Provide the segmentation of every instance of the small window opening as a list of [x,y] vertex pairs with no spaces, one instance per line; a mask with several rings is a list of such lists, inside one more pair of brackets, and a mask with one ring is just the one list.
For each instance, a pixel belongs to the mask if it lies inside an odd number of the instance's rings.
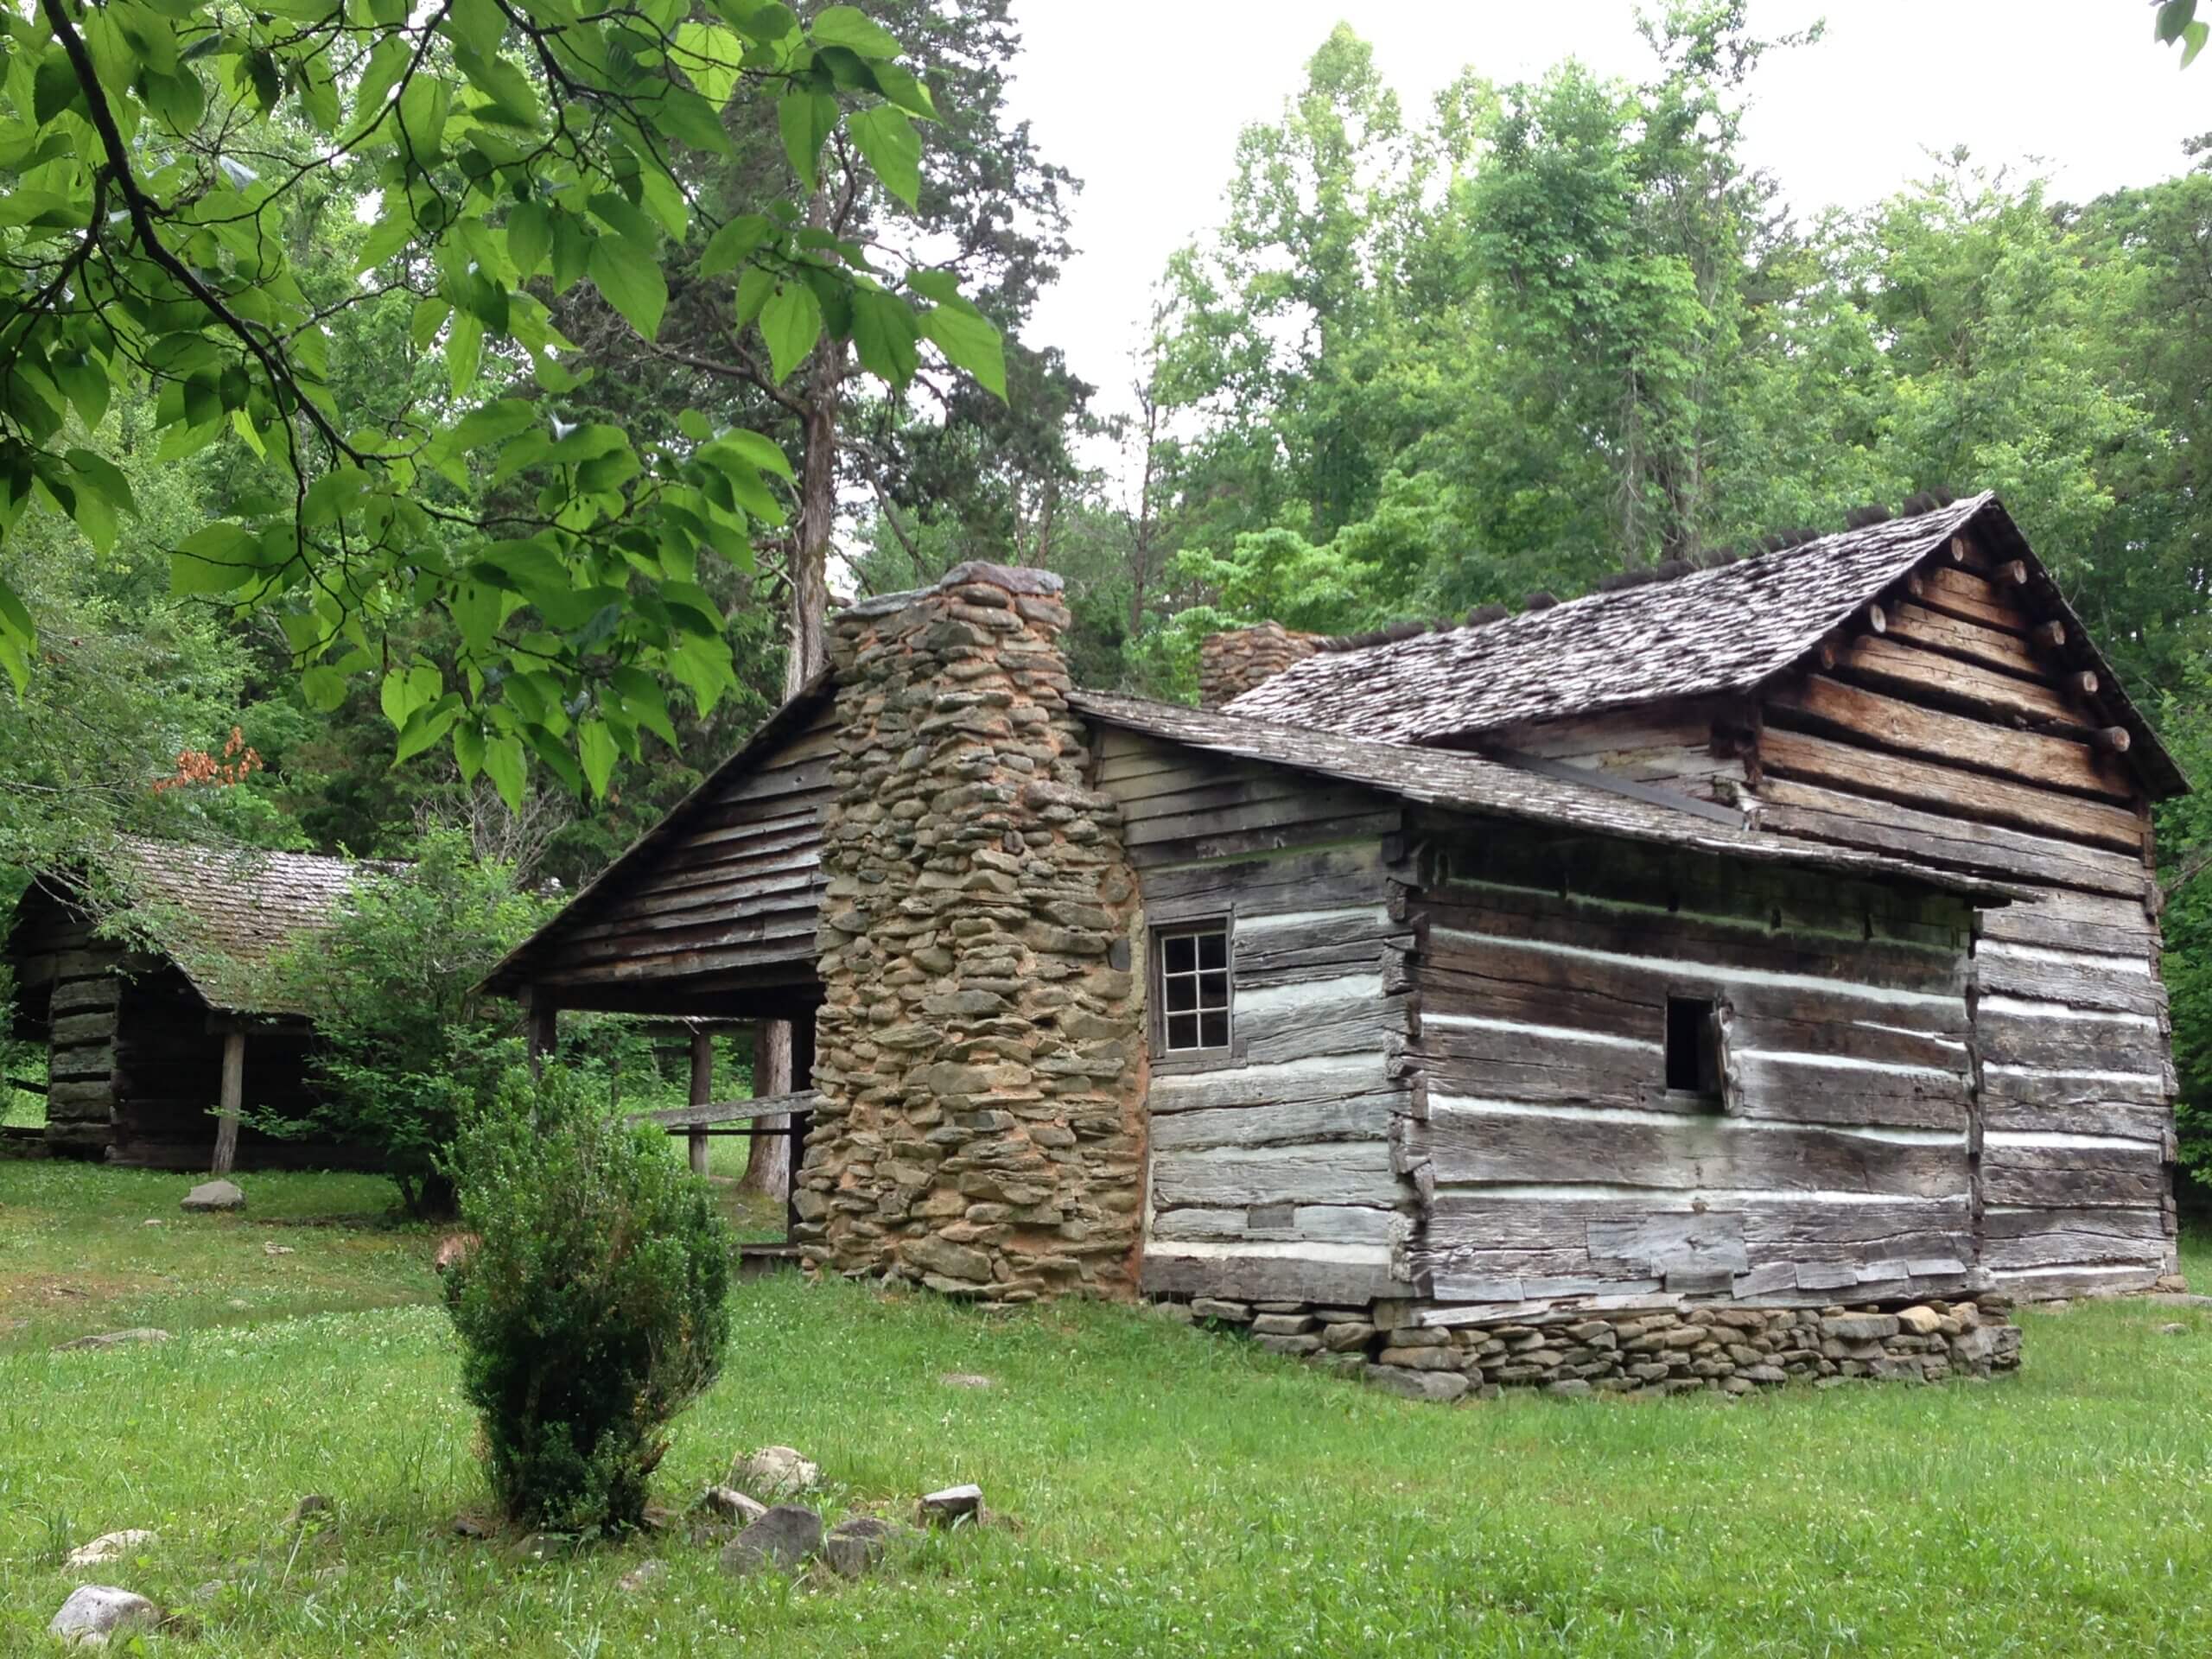
[[1717,1004],[1713,999],[1672,997],[1667,999],[1665,1039],[1665,1079],[1667,1089],[1718,1100],[1720,1091]]
[[1169,1053],[1224,1048],[1230,1045],[1231,997],[1228,925],[1224,920],[1161,934],[1158,944],[1160,1001],[1163,1051]]

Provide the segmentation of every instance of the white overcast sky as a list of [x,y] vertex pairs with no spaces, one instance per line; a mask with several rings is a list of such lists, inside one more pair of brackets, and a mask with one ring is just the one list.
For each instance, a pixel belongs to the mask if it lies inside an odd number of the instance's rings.
[[[1497,82],[1535,77],[1568,55],[1610,75],[1640,76],[1650,61],[1625,0],[1014,0],[1025,45],[1012,88],[1015,112],[1032,120],[1042,153],[1084,181],[1073,215],[1077,255],[1040,304],[1028,337],[1060,346],[1108,410],[1121,410],[1149,291],[1170,251],[1217,220],[1240,129],[1277,118],[1307,59],[1340,19],[1374,45],[1379,68],[1413,117],[1465,65]],[[1752,161],[1773,169],[1801,218],[1827,205],[1866,206],[1929,171],[1926,151],[1967,144],[1986,163],[2034,160],[2070,200],[2181,171],[2183,138],[2212,130],[2212,55],[2183,73],[2176,53],[2152,43],[2151,7],[2133,0],[1751,0],[1752,29],[1772,36],[1826,17],[1827,35],[1817,46],[1770,55],[1754,82],[1746,131]]]

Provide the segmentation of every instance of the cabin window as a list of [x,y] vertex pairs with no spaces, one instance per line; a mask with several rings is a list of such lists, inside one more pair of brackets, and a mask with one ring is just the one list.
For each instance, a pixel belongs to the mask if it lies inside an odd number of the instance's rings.
[[1692,1094],[1717,1103],[1721,1094],[1717,1006],[1713,999],[1670,996],[1667,999],[1665,1037],[1665,1084],[1669,1091]]
[[1231,997],[1228,922],[1220,920],[1161,931],[1156,937],[1157,995],[1162,1052],[1171,1054],[1228,1048],[1230,1040]]

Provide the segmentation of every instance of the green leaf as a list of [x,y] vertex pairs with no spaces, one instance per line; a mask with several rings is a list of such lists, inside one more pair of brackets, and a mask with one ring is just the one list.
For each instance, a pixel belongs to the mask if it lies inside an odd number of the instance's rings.
[[755,264],[745,270],[737,284],[734,298],[735,322],[741,329],[758,317],[767,299],[775,289],[778,278],[772,270]]
[[889,62],[877,62],[873,71],[878,90],[892,103],[918,118],[935,120],[939,117],[926,86],[903,67]]
[[487,738],[483,745],[482,768],[511,811],[518,813],[522,807],[526,766],[525,758],[520,738],[504,734]]
[[499,588],[488,583],[464,582],[458,585],[447,602],[467,652],[480,655],[489,645],[505,617],[505,598]]
[[789,481],[796,482],[796,476],[790,460],[779,445],[762,434],[743,428],[734,428],[721,435],[715,442],[733,449],[758,469],[772,473]]
[[758,323],[770,353],[772,379],[779,383],[810,353],[822,331],[822,310],[811,289],[804,283],[794,278],[782,282],[763,306]]
[[937,344],[954,365],[967,371],[976,381],[1005,402],[1006,390],[1002,342],[998,329],[975,310],[962,305],[939,304],[921,317],[921,332]]
[[902,111],[885,103],[849,118],[846,128],[868,163],[890,193],[911,209],[917,205],[920,179],[921,141],[911,118]]
[[680,744],[667,710],[664,693],[652,675],[633,665],[620,665],[612,671],[609,677],[626,715],[639,725],[658,735],[672,750],[680,751]]
[[435,703],[418,709],[410,715],[399,734],[392,765],[397,766],[442,741],[448,731],[453,728],[463,709],[459,695],[448,693]]
[[451,390],[456,397],[465,393],[476,379],[480,359],[483,324],[474,314],[458,310],[452,315],[446,350]]
[[2154,31],[2157,41],[2162,44],[2171,44],[2181,37],[2184,29],[2195,16],[2196,0],[2164,0],[2157,11],[2154,21]]
[[2183,50],[2179,67],[2184,69],[2190,67],[2206,45],[2208,37],[2212,35],[2212,26],[2202,21],[2195,21],[2187,24],[2182,32]]
[[815,17],[810,33],[817,44],[842,46],[864,57],[887,59],[897,57],[900,48],[895,35],[854,6],[839,4],[826,8]]
[[107,373],[85,353],[69,356],[58,356],[49,360],[48,370],[74,410],[87,433],[99,427],[108,406],[112,385]]
[[486,57],[496,54],[506,29],[506,17],[496,0],[450,0],[446,32],[455,42]]
[[318,665],[306,670],[302,677],[302,691],[311,709],[322,713],[334,712],[343,704],[346,696],[346,683],[345,675],[332,666]]
[[772,222],[762,214],[744,214],[732,219],[713,233],[701,256],[697,270],[702,276],[715,276],[735,269],[772,238],[774,232]]
[[618,755],[615,740],[603,720],[594,719],[584,721],[578,730],[578,752],[586,778],[594,795],[604,799]]
[[552,276],[556,293],[564,293],[586,275],[596,235],[578,213],[561,212],[553,216]]
[[171,590],[177,597],[227,593],[251,580],[259,571],[257,539],[240,524],[219,520],[202,528],[178,544],[172,556]]
[[0,580],[0,659],[5,665],[19,695],[26,689],[29,681],[30,654],[35,645],[35,626],[28,608],[4,580]]
[[443,689],[442,675],[434,664],[418,662],[404,669],[396,667],[386,672],[379,690],[379,703],[384,713],[395,728],[403,730],[415,712],[437,701]]
[[526,283],[550,254],[553,239],[551,212],[541,202],[534,200],[518,204],[509,213],[506,227],[506,252],[517,268],[517,281]]
[[741,77],[744,44],[734,30],[720,24],[689,22],[679,25],[675,32],[676,50],[673,61],[715,109],[720,111],[728,102]]
[[795,91],[784,94],[778,102],[779,127],[791,165],[810,191],[817,186],[818,154],[836,119],[838,107],[836,99],[827,94]]
[[462,721],[454,727],[452,735],[455,760],[464,784],[472,783],[482,768],[486,749],[486,739],[480,725],[473,721]]
[[603,297],[647,340],[655,337],[668,300],[667,286],[657,260],[630,239],[603,236],[592,245],[588,273]]
[[48,124],[79,99],[81,89],[74,67],[61,46],[54,43],[40,60],[35,72],[33,99],[35,121],[40,127]]
[[912,378],[918,365],[918,325],[910,308],[897,296],[877,289],[856,289],[852,296],[852,336],[863,367],[895,388],[905,386]]

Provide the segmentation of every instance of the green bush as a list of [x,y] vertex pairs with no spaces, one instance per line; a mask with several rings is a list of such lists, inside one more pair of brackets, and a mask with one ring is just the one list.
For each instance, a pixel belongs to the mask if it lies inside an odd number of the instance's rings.
[[715,1381],[728,1336],[731,1237],[706,1185],[667,1155],[659,1134],[627,1126],[608,1114],[588,1080],[555,1065],[539,1079],[511,1071],[493,1103],[469,1116],[454,1149],[463,1219],[480,1241],[448,1279],[448,1306],[464,1350],[464,1389],[481,1416],[492,1488],[506,1514],[521,1523],[564,1531],[627,1531],[641,1520],[650,1476],[667,1447],[665,1426]]
[[404,867],[363,871],[343,917],[275,963],[272,987],[290,1005],[312,1009],[318,1041],[313,1062],[319,1097],[311,1104],[255,1111],[255,1123],[272,1134],[328,1139],[379,1151],[409,1211],[418,1216],[450,1216],[454,1200],[446,1159],[463,1113],[492,1094],[522,1052],[513,1004],[477,995],[477,986],[504,954],[531,932],[546,912],[541,901],[518,891],[508,867],[477,858],[464,836],[440,831],[422,838]]

